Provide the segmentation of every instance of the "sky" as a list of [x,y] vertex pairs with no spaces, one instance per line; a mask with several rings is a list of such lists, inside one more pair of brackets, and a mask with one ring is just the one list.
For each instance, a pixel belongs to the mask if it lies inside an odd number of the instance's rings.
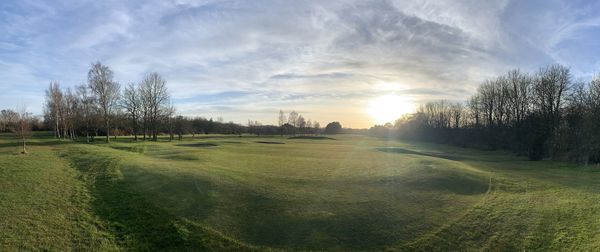
[[398,111],[410,111],[423,102],[440,99],[463,100],[469,97],[481,82],[515,68],[531,72],[547,64],[557,63],[569,66],[576,78],[591,78],[600,68],[600,1],[508,1],[451,0],[417,1],[394,0],[294,1],[193,1],[183,0],[81,1],[1,0],[0,5],[0,108],[24,107],[37,114],[43,114],[44,92],[51,80],[56,80],[65,88],[85,83],[90,64],[99,61],[109,66],[120,83],[138,82],[148,73],[157,72],[165,78],[178,113],[186,116],[221,117],[226,121],[246,123],[248,119],[276,125],[279,110],[296,110],[306,118],[321,122],[340,121],[344,127],[368,127],[380,122],[375,116],[382,102],[398,99]]

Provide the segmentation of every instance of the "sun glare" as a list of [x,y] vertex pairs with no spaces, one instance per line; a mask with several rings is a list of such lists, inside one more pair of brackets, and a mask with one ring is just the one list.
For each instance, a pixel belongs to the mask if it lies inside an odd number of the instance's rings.
[[396,95],[385,95],[374,99],[368,104],[367,110],[368,114],[374,119],[377,124],[384,124],[388,122],[392,123],[403,115],[409,113],[414,112],[414,104],[410,101],[403,97]]

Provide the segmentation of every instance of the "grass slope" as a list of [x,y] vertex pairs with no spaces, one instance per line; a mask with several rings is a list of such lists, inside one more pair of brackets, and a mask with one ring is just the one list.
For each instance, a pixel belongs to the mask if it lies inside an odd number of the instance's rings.
[[557,162],[532,162],[499,152],[478,151],[437,145],[380,140],[357,136],[338,136],[336,140],[271,137],[206,136],[182,141],[164,142],[136,142],[123,138],[110,144],[82,144],[51,141],[42,137],[36,138],[30,156],[17,155],[17,147],[4,136],[0,141],[0,249],[93,250],[382,250],[419,251],[446,250],[600,250],[600,238],[599,173],[598,167],[583,167]]
[[24,156],[18,154],[18,148],[9,144],[8,136],[3,135],[0,140],[4,147],[0,147],[0,250],[37,250],[41,249],[58,251],[73,250],[88,250],[92,248],[102,250],[113,250],[117,248],[113,241],[112,235],[104,230],[103,225],[90,211],[90,203],[92,199],[86,188],[85,184],[78,179],[79,174],[69,167],[68,163],[57,155],[52,147],[36,145],[30,148],[31,154]]

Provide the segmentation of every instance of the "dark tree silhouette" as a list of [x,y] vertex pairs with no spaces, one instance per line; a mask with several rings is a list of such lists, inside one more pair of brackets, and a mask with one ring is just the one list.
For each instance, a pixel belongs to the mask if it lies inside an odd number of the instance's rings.
[[327,124],[325,129],[325,133],[328,134],[337,134],[341,133],[342,129],[342,125],[338,122],[332,122],[328,124]]

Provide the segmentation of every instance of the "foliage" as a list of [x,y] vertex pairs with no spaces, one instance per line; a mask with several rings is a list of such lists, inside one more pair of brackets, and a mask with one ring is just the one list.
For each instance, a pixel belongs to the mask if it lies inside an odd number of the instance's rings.
[[331,122],[326,125],[325,132],[327,134],[338,134],[342,132],[342,127],[340,123],[338,122]]

